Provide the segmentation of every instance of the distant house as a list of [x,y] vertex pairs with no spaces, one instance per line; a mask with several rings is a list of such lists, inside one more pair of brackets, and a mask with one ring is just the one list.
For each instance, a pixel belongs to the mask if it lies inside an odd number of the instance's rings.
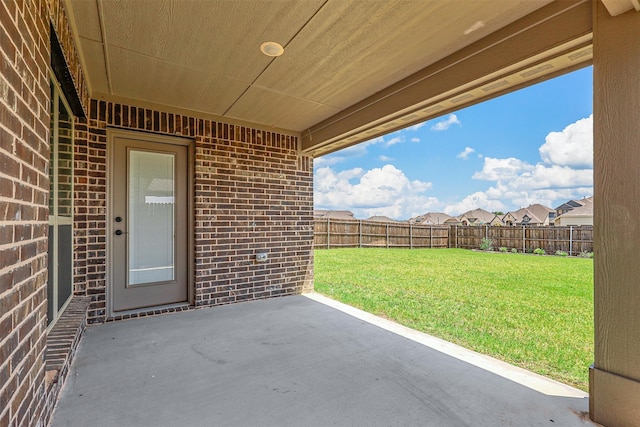
[[401,222],[385,216],[373,216],[369,218],[368,217],[367,221],[371,221],[389,223],[394,223]]
[[593,202],[593,196],[589,196],[579,200],[570,200],[566,202],[555,208],[556,214],[556,218],[561,216],[574,209],[585,205]]
[[493,219],[490,221],[489,225],[494,226],[502,226],[506,225],[503,220],[502,216],[497,214],[495,214]]
[[504,225],[511,226],[544,226],[553,225],[553,221],[555,218],[555,211],[552,209],[540,204],[534,204],[522,209],[505,214],[502,219]]
[[516,216],[513,213],[509,212],[502,217],[502,221],[505,226],[514,226],[516,225],[518,220]]
[[447,221],[453,218],[449,215],[445,213],[437,212],[428,213],[420,217],[422,221],[418,222],[414,222],[417,224],[424,225],[445,225]]
[[355,220],[354,214],[350,211],[342,210],[314,210],[314,219],[324,219],[328,218],[335,219],[350,219]]
[[494,220],[495,216],[496,215],[483,209],[479,208],[479,209],[472,210],[464,213],[458,217],[458,223],[465,226],[469,225],[473,225],[473,226],[489,224]]
[[462,225],[458,217],[451,217],[445,221],[445,225],[453,226],[454,225]]
[[534,204],[527,207],[528,210],[540,221],[539,225],[547,226],[549,225],[553,225],[554,220],[556,216],[555,211],[548,207],[541,204]]
[[[593,225],[593,221],[594,217],[593,212],[593,201],[592,197],[582,205],[574,208],[555,218],[555,225],[560,226],[570,226]],[[587,199],[583,199],[579,201],[581,202],[585,201]]]
[[577,207],[579,207],[583,205],[581,204],[575,200],[569,200],[561,205],[555,208],[555,209],[557,216],[563,215],[565,213]]

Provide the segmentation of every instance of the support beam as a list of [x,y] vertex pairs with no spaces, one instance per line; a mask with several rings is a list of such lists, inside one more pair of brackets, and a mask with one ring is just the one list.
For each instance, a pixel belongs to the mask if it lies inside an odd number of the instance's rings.
[[594,190],[595,292],[595,362],[590,374],[590,412],[593,420],[607,426],[636,426],[640,425],[640,280],[640,227],[637,222],[640,209],[640,181],[638,177],[638,168],[640,164],[640,42],[640,13],[630,11],[613,18],[602,3],[598,1],[594,3],[594,31],[593,35],[594,57]]
[[337,150],[486,100],[590,64],[591,54],[592,7],[590,1],[574,0],[552,3],[442,60],[412,75],[343,111],[302,132],[302,148],[304,152],[317,156]]

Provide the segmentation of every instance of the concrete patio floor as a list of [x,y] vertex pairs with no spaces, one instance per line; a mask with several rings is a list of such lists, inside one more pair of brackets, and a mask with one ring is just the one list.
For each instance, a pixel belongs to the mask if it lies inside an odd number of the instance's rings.
[[92,326],[85,332],[53,417],[52,426],[395,426],[594,426],[587,418],[588,398],[583,392],[340,304],[315,294],[249,302]]

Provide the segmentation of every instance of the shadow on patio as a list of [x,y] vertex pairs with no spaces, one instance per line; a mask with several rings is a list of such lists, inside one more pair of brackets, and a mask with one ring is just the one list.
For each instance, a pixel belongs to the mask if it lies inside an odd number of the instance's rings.
[[313,294],[250,302],[94,326],[87,329],[54,414],[52,426],[316,426],[339,425],[370,426],[572,426],[594,425],[587,417],[588,399],[586,394],[569,387],[352,309],[341,311],[342,305]]

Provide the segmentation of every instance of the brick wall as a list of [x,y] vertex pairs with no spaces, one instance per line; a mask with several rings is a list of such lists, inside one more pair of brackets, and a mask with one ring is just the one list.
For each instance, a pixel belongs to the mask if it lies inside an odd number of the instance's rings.
[[[45,425],[56,393],[46,395],[45,376],[47,242],[48,224],[49,101],[50,25],[55,29],[72,89],[82,112],[90,110],[91,117],[76,122],[74,201],[74,294],[91,296],[90,322],[106,321],[105,303],[106,241],[106,127],[110,126],[172,135],[179,134],[193,138],[195,151],[194,179],[195,185],[195,305],[202,306],[297,293],[312,286],[312,160],[299,154],[297,137],[163,112],[89,100],[88,91],[61,0],[0,1],[0,208],[0,426]],[[268,252],[267,263],[255,264],[255,252]]]
[[[104,319],[106,275],[106,197],[106,132],[96,119],[81,119],[76,121],[75,131],[74,174],[74,288],[77,294],[92,296],[92,303],[90,307],[89,323]],[[92,101],[89,107],[95,118],[97,114],[96,101]],[[91,132],[89,132],[89,123],[91,123]]]
[[[88,120],[79,120],[76,126],[75,214],[75,292],[84,292],[93,299],[89,314],[89,322],[106,321],[106,259],[107,165],[107,126],[171,135],[187,136],[193,139],[195,151],[194,182],[195,306],[217,305],[247,300],[299,293],[312,287],[313,194],[312,189],[312,159],[298,154],[298,137],[176,114],[102,101],[91,100]],[[264,263],[255,263],[256,252],[268,252],[268,260]]]
[[0,425],[28,425],[31,421],[40,419],[44,400],[44,361],[46,318],[46,266],[49,180],[47,170],[49,155],[48,133],[49,123],[49,25],[46,2],[42,1],[5,1],[0,4],[0,146]]

